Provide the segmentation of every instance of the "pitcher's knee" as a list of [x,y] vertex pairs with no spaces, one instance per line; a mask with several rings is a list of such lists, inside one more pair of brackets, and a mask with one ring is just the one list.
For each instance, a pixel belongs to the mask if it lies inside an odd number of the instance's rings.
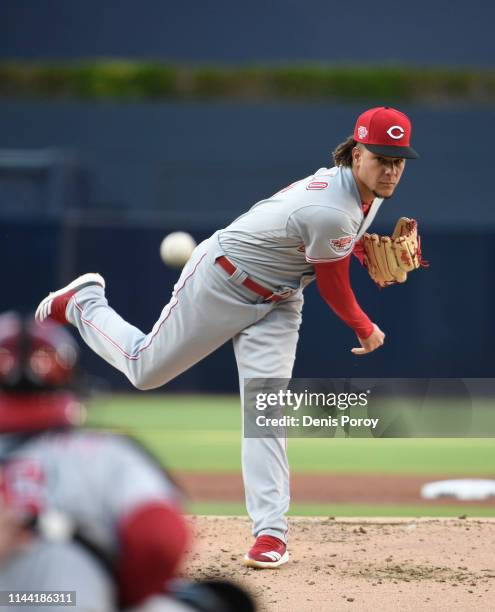
[[150,390],[154,388],[156,388],[156,386],[150,386],[144,382],[138,379],[139,380],[131,380],[131,382],[136,389],[143,391]]
[[128,379],[135,388],[143,391],[155,389],[164,385],[170,380],[170,377],[160,376],[159,372],[155,369],[148,371],[140,370],[128,373]]
[[153,389],[162,385],[160,384],[152,383],[148,378],[144,377],[134,377],[129,379],[131,383],[136,389],[144,391]]

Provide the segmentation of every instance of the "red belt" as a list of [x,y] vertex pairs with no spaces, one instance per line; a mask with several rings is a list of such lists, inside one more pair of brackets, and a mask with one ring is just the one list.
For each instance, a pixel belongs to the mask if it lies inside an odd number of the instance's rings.
[[[265,287],[259,284],[247,276],[246,279],[241,284],[248,288],[253,292],[263,297],[267,301],[278,302],[288,296],[275,294]],[[236,267],[226,256],[221,256],[214,262],[218,264],[231,276],[237,271]]]

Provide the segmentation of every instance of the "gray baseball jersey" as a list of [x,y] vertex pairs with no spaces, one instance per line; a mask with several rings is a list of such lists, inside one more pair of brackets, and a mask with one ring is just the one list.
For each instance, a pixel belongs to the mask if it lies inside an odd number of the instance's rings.
[[[185,266],[168,303],[150,332],[146,334],[124,320],[108,305],[103,288],[99,284],[83,288],[69,301],[66,311],[67,320],[76,326],[85,342],[103,358],[126,375],[133,385],[141,390],[162,386],[232,338],[238,368],[242,402],[243,381],[247,378],[291,378],[301,320],[304,286],[314,278],[313,263],[337,260],[349,254],[355,241],[365,232],[383,201],[375,199],[365,219],[362,212],[359,193],[350,168],[323,169],[258,203],[226,228],[217,232],[198,246]],[[287,528],[285,516],[289,506],[289,476],[285,439],[242,438],[242,462],[248,512],[253,522],[253,535],[268,534],[285,540]],[[268,302],[242,284],[248,275],[271,291],[283,293],[285,300]],[[215,262],[222,255],[227,256],[238,268],[230,275]]]
[[[78,430],[64,433],[52,432],[38,435],[17,446],[17,437],[9,435],[0,435],[0,458],[2,462],[2,495],[7,504],[21,512],[43,516],[57,512],[106,557],[113,558],[118,555],[117,522],[140,504],[158,500],[176,500],[176,489],[163,472],[138,446],[125,437],[110,434]],[[77,590],[77,610],[113,610],[114,585],[103,566],[81,545],[71,540],[55,541],[41,537],[22,553],[13,557],[0,568],[0,590]]]
[[367,216],[363,215],[360,196],[350,168],[335,167],[330,169],[322,168],[314,174],[288,186],[269,198],[259,202],[219,233],[219,242],[229,257],[249,274],[272,286],[288,286],[296,288],[314,277],[313,264],[319,262],[333,262],[346,256],[352,251],[355,241],[362,236],[373,220],[382,202],[380,198],[375,199]]

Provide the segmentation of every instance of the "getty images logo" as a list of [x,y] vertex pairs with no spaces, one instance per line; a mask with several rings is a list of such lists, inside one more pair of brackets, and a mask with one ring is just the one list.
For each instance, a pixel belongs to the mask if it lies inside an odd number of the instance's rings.
[[404,130],[401,126],[395,125],[390,127],[387,131],[387,133],[392,139],[396,140],[401,139],[404,135],[405,131]]

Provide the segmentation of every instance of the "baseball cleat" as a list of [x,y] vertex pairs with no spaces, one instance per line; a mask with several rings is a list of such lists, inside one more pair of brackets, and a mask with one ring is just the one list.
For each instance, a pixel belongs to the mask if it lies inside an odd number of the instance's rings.
[[36,311],[35,316],[36,320],[40,322],[50,319],[61,324],[68,324],[66,317],[66,309],[69,301],[78,291],[88,286],[95,285],[99,285],[105,288],[105,281],[101,275],[97,273],[87,273],[80,276],[64,287],[57,291],[51,293],[41,301]]
[[289,555],[286,544],[281,540],[275,537],[268,535],[262,535],[257,537],[255,543],[248,553],[244,556],[244,566],[262,569],[276,568],[286,563],[289,559]]

